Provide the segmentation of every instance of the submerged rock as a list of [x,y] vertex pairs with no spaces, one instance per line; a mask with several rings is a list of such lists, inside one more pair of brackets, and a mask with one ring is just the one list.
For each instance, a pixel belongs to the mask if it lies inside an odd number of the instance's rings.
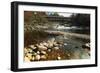
[[69,44],[65,43],[64,43],[65,46]]
[[59,47],[55,47],[52,49],[57,50],[59,49]]

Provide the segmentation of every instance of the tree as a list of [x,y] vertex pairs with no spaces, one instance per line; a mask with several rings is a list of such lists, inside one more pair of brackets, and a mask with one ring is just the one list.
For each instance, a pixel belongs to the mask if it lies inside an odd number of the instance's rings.
[[88,14],[74,14],[71,16],[71,20],[72,26],[74,26],[85,27],[89,27],[90,25],[90,15]]
[[49,23],[47,19],[44,17],[47,16],[45,12],[37,12],[27,11],[25,12],[24,13],[24,20],[25,30],[28,31],[35,30],[33,29],[38,29],[37,26],[44,26],[45,24],[45,26]]

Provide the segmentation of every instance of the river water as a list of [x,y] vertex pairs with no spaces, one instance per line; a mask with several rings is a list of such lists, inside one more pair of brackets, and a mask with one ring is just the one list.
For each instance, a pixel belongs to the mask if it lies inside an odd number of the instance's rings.
[[[64,35],[64,36],[60,35],[59,36],[49,36],[48,39],[51,40],[51,39],[55,39],[55,41],[63,41],[64,42],[64,45],[61,47],[66,53],[70,53],[71,55],[70,59],[89,59],[90,58],[90,56],[87,51],[82,48],[82,45],[83,45],[87,43],[90,41],[90,39],[82,39],[81,37],[80,38],[74,37],[74,36],[68,36],[67,35],[66,36]],[[73,30],[73,29],[55,29],[51,31],[64,31],[64,32],[70,32],[71,33],[87,34],[87,33],[85,33],[86,31],[89,31],[89,30],[81,30],[79,31],[79,30],[76,30],[75,29]],[[83,33],[84,32],[84,33]]]

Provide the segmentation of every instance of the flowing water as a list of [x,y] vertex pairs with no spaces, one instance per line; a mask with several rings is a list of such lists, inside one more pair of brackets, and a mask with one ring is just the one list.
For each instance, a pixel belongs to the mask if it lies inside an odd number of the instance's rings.
[[[86,50],[85,51],[82,47],[82,45],[87,43],[91,40],[89,39],[82,39],[81,37],[79,38],[72,36],[62,35],[64,36],[60,35],[58,36],[49,36],[48,39],[55,39],[55,41],[63,41],[64,43],[65,44],[61,47],[66,53],[70,53],[71,56],[70,59],[89,59],[90,57]],[[83,34],[83,29],[82,31],[76,30],[77,31],[72,31],[72,28],[71,30],[67,29],[59,29],[61,30],[56,29],[51,31],[59,31],[70,32],[71,33],[72,32],[79,33]],[[84,32],[85,33],[87,30],[84,31]],[[87,34],[87,33],[86,32],[86,34]]]

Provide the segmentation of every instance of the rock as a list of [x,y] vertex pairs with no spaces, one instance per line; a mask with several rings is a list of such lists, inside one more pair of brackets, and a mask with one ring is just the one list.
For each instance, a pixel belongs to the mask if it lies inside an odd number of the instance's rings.
[[48,42],[48,48],[52,48],[53,47],[53,43],[52,42]]
[[65,46],[69,44],[65,43],[64,43]]
[[58,55],[57,60],[61,60],[61,57],[59,56]]
[[87,44],[82,45],[82,48],[85,49],[86,49],[90,50],[90,43],[85,43]]
[[68,54],[66,55],[69,57],[72,55]]
[[40,54],[40,51],[37,51],[37,54]]
[[59,47],[55,47],[52,49],[57,50],[59,49]]
[[30,59],[29,58],[25,56],[24,59],[25,62],[30,62]]
[[48,52],[51,52],[51,49],[48,49]]
[[28,53],[28,50],[25,48],[24,47],[24,52],[25,54]]
[[53,44],[54,46],[58,46],[57,42],[54,42]]
[[30,60],[32,58],[32,54],[28,53],[26,55]]
[[59,47],[62,47],[64,45],[60,44],[59,43]]
[[39,45],[37,46],[40,51],[44,50],[48,50],[46,49],[48,48],[42,45]]
[[24,48],[24,53],[26,54],[27,53],[31,53],[32,51],[32,49],[28,48]]
[[46,55],[42,55],[39,57],[43,60],[47,59]]
[[48,47],[48,43],[44,42],[43,41],[43,45],[46,47]]
[[36,55],[34,56],[38,55],[35,51],[33,54],[34,55]]
[[28,46],[33,49],[35,49],[37,48],[33,45]]
[[46,55],[47,54],[46,51],[41,51],[42,56],[43,55]]
[[88,47],[90,47],[90,43],[88,43],[84,44]]
[[31,48],[27,48],[27,52],[30,53],[32,53],[32,49]]
[[40,60],[40,55],[36,55],[35,58],[35,60]]
[[31,60],[34,61],[35,59],[34,55]]

